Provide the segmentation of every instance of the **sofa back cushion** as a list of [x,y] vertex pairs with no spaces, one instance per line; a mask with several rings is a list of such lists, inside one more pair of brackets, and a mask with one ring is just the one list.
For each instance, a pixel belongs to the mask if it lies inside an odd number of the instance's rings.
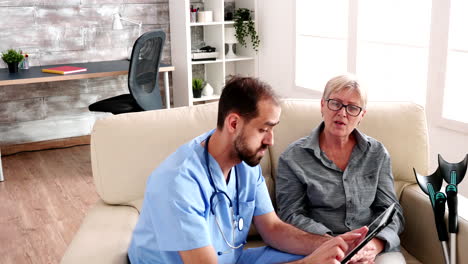
[[[91,144],[91,151],[93,175],[98,194],[107,204],[130,204],[140,208],[148,176],[162,161],[180,146],[197,136],[216,127],[217,103],[213,103],[190,107],[184,107],[111,116],[96,122],[92,131]],[[415,182],[412,170],[413,166],[422,174],[428,174],[428,162],[427,129],[424,111],[420,106],[410,103],[377,103],[369,103],[367,114],[358,129],[382,142],[390,152],[398,195],[406,184]],[[274,203],[274,177],[279,156],[290,143],[310,133],[313,128],[321,122],[320,100],[287,99],[282,101],[282,113],[280,123],[275,129],[274,146],[269,148],[261,163],[263,172],[271,197]]]
[[112,116],[96,121],[92,131],[91,142],[91,152],[93,176],[97,192],[104,201],[109,204],[131,204],[143,198],[147,178],[160,163],[180,146],[189,141],[196,136],[215,128],[217,115],[217,104],[207,104],[197,107],[185,107],[125,114]]
[[[140,209],[146,185],[147,178],[156,167],[179,147],[195,137],[216,127],[218,103],[211,103],[192,107],[185,107],[125,114],[107,117],[101,120],[96,121],[92,131],[91,142],[91,150],[93,177],[98,194],[107,204],[130,204]],[[261,164],[265,175],[271,175],[269,154],[268,150]],[[271,189],[273,183],[271,177],[266,177]]]
[[[399,197],[404,186],[411,183],[415,183],[415,179],[411,168],[415,168],[424,175],[428,170],[428,144],[427,127],[424,109],[420,106],[413,103],[405,102],[370,102],[367,107],[367,113],[358,128],[364,133],[382,142],[390,153],[395,181],[396,192]],[[275,129],[275,144],[270,149],[271,161],[273,174],[275,177],[279,156],[289,144],[302,137],[309,135],[311,132],[322,120],[320,108],[320,100],[287,99],[282,101],[282,111],[280,124]],[[274,190],[269,191],[273,194]],[[276,195],[272,195],[273,199]]]

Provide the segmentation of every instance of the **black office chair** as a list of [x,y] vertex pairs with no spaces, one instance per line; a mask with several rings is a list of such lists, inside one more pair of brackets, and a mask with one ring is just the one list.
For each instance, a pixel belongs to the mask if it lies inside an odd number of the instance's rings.
[[159,86],[159,65],[165,40],[165,34],[161,29],[156,31],[146,32],[137,39],[133,47],[128,75],[128,83],[130,94],[125,94],[105,99],[92,104],[87,108],[91,111],[102,112],[110,112],[114,114],[160,109],[162,108],[162,101]]

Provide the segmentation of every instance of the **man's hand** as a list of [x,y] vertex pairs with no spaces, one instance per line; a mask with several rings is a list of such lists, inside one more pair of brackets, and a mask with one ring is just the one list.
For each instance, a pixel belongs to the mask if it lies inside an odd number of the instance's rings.
[[378,254],[383,250],[384,246],[384,242],[381,240],[377,238],[373,238],[367,245],[360,250],[357,254],[353,256],[349,263],[350,264],[364,263],[373,264],[376,256]]
[[307,263],[314,264],[318,263],[323,264],[340,264],[339,261],[343,259],[349,247],[362,239],[366,234],[368,230],[367,227],[362,227],[362,228],[355,230],[349,232],[331,239],[324,243],[318,248],[314,252],[303,259],[294,263]]

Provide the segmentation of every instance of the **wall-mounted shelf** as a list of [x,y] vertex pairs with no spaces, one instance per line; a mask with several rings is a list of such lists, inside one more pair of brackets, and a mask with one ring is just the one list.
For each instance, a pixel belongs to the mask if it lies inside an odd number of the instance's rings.
[[[233,75],[254,76],[258,76],[258,61],[256,52],[253,50],[250,44],[245,48],[240,45],[236,45],[236,54],[239,56],[235,58],[226,58],[227,48],[225,44],[225,28],[234,26],[234,21],[224,21],[225,4],[224,0],[204,0],[202,4],[205,11],[209,10],[213,12],[213,22],[194,23],[190,23],[190,7],[193,3],[188,0],[179,0],[175,1],[169,1],[171,33],[171,48],[172,64],[177,70],[173,72],[172,78],[173,82],[173,98],[174,106],[182,106],[193,105],[194,102],[201,102],[219,99],[219,95],[226,82],[226,78]],[[192,45],[197,44],[197,41],[216,48],[219,55],[216,60],[198,61],[191,61],[191,55]],[[201,78],[212,86],[216,96],[197,98],[193,98],[191,86],[192,82],[192,78]],[[236,9],[241,8],[247,8],[253,11],[253,15],[257,13],[257,0],[234,0],[234,5]],[[256,18],[253,22],[257,25]]]
[[218,100],[220,97],[220,95],[214,95],[210,96],[203,96],[199,98],[193,98],[193,102],[201,102],[214,100]]
[[192,27],[195,26],[203,26],[218,25],[222,25],[226,23],[224,22],[206,22],[200,23],[196,22],[198,23],[190,23],[191,28]]
[[193,65],[200,64],[206,64],[217,63],[221,63],[224,61],[220,59],[215,59],[217,60],[212,60],[196,61],[191,61],[192,66]]
[[255,60],[255,58],[253,57],[241,56],[239,56],[235,58],[226,58],[225,61],[228,62],[240,61]]

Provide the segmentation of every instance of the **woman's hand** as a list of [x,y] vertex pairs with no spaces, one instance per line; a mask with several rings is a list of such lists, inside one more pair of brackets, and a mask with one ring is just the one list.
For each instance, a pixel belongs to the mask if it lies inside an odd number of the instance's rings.
[[384,248],[384,241],[381,240],[377,238],[374,238],[364,247],[355,255],[352,258],[349,262],[349,264],[366,263],[370,264],[374,263],[375,258]]

